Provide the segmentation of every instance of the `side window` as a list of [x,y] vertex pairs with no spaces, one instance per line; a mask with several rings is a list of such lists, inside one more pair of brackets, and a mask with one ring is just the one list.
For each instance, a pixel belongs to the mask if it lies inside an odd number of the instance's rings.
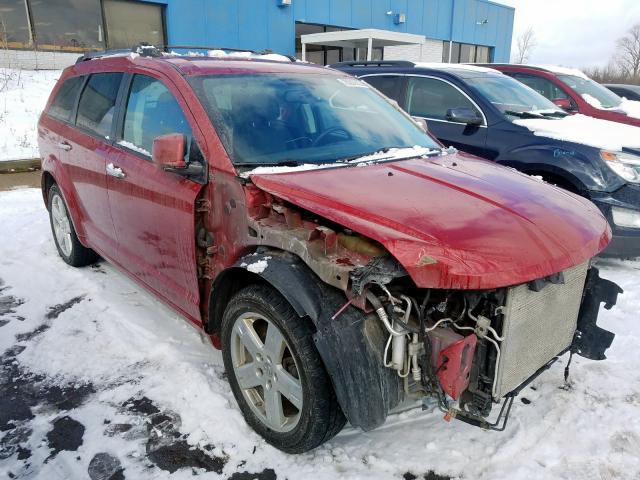
[[548,79],[532,75],[517,73],[511,75],[515,79],[528,86],[545,97],[551,100],[558,99],[569,99],[568,95],[561,89]]
[[128,98],[120,144],[151,157],[153,140],[159,136],[172,133],[183,133],[187,138],[187,145],[191,145],[192,135],[191,129],[180,106],[175,98],[162,82],[153,78],[143,75],[135,75],[132,82]]
[[116,99],[122,78],[123,73],[100,73],[91,75],[81,95],[78,107],[78,113],[76,121],[76,125],[104,137],[108,137],[110,133],[114,117]]
[[455,108],[469,108],[481,114],[473,103],[457,89],[451,85],[438,79],[428,78],[413,77],[409,79],[408,110],[411,115],[434,119],[446,120],[446,116],[447,110]]
[[401,96],[403,84],[403,77],[386,75],[384,76],[373,76],[361,78],[388,97],[397,101],[399,101]]
[[57,119],[64,121],[70,121],[79,90],[85,77],[73,77],[66,80],[62,85],[58,91],[48,111],[48,114]]

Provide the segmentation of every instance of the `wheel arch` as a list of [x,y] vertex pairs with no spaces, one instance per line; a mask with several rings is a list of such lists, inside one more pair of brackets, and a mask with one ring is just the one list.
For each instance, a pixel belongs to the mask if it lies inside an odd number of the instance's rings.
[[569,173],[564,171],[544,168],[530,168],[522,172],[532,176],[539,176],[543,178],[543,180],[556,186],[582,196],[588,197],[588,191],[584,185],[580,180]]
[[55,179],[52,174],[48,171],[43,171],[41,175],[41,188],[44,202],[47,209],[48,209],[48,198],[49,190],[51,186],[57,183]]
[[[315,283],[320,281],[298,256],[291,253],[279,250],[262,250],[241,257],[234,265],[220,273],[213,282],[208,301],[208,314],[207,321],[204,327],[206,332],[210,334],[219,334],[221,325],[223,313],[227,303],[233,295],[246,286],[255,283],[265,283],[276,289],[291,305],[300,317],[308,316],[315,322],[319,314],[319,307],[317,298],[318,289],[313,287]],[[253,272],[248,268],[253,264],[260,264],[266,262],[267,267],[260,271],[255,268]]]
[[313,340],[329,376],[343,412],[352,425],[368,431],[382,424],[388,414],[400,401],[402,388],[395,371],[384,367],[382,359],[387,336],[378,318],[347,304],[347,298],[343,292],[322,282],[296,254],[278,250],[262,250],[242,257],[231,267],[218,275],[214,282],[209,299],[208,320],[204,327],[208,334],[219,334],[225,307],[230,298],[242,288],[252,282],[263,282],[275,288],[290,304],[303,321],[313,321]]

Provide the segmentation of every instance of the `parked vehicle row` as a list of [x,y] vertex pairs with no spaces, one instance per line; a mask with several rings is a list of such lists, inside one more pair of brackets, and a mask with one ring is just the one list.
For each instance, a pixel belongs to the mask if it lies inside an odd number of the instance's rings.
[[[380,90],[412,115],[426,120],[432,133],[444,144],[542,178],[548,182],[589,199],[599,207],[613,228],[613,240],[604,253],[608,255],[625,256],[640,256],[640,128],[601,119],[622,114],[603,112],[600,119],[582,115],[570,115],[557,106],[560,87],[548,82],[546,93],[555,100],[549,100],[525,85],[533,86],[537,90],[543,90],[542,79],[531,74],[529,80],[519,72],[530,67],[498,65],[494,68],[455,64],[415,64],[408,62],[347,62],[333,66],[361,78]],[[613,93],[587,79],[573,75],[576,80],[592,83],[593,95],[598,88],[615,97]],[[547,77],[556,75],[536,68],[531,70]],[[583,109],[585,103],[576,97],[576,105]],[[495,69],[504,69],[510,76],[504,75]],[[569,75],[559,75],[567,81]]]
[[623,159],[604,158],[598,148],[538,138],[526,121],[556,121],[566,115],[545,99],[503,75],[478,68],[366,67],[357,71],[413,114],[427,119],[432,132],[446,142],[497,161],[488,161],[443,146],[416,121],[366,82],[337,70],[246,55],[242,58],[167,55],[146,47],[133,55],[112,52],[84,57],[64,71],[39,122],[39,145],[43,162],[42,189],[59,255],[68,264],[80,268],[103,256],[209,335],[222,354],[232,391],[248,424],[274,446],[288,452],[305,452],[334,437],[348,420],[355,427],[370,431],[408,402],[433,402],[445,415],[487,429],[504,430],[516,394],[567,352],[602,361],[615,335],[596,325],[601,303],[611,309],[621,289],[600,276],[590,260],[608,246],[612,231],[602,213],[588,199],[498,164],[510,151],[510,166],[548,165],[550,156],[584,182],[586,196],[616,193],[609,186],[629,187],[623,176]]
[[605,86],[614,93],[618,95],[619,97],[634,101],[640,101],[640,86],[636,85],[616,84],[605,84]]

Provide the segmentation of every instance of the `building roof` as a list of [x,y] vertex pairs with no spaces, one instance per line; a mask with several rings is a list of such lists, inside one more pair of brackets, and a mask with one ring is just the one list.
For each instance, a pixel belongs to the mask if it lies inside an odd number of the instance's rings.
[[419,35],[393,31],[376,29],[361,29],[357,30],[348,30],[301,35],[301,43],[338,47],[357,48],[362,48],[367,47],[370,38],[374,48],[379,47],[399,45],[418,44],[423,44],[426,40],[425,35]]

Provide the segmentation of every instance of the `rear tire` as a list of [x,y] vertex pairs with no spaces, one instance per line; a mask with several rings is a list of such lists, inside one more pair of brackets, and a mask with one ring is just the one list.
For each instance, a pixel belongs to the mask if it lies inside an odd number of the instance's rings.
[[94,251],[82,245],[79,240],[68,212],[66,203],[58,186],[54,184],[50,188],[48,194],[48,208],[51,227],[56,247],[61,258],[68,264],[75,267],[81,267],[94,263],[99,257]]
[[286,300],[272,287],[264,285],[251,285],[238,292],[230,301],[223,316],[222,325],[222,335],[223,359],[233,393],[247,423],[268,442],[277,448],[288,453],[302,453],[317,447],[337,434],[346,422],[327,373],[313,342],[310,321],[300,318]]

